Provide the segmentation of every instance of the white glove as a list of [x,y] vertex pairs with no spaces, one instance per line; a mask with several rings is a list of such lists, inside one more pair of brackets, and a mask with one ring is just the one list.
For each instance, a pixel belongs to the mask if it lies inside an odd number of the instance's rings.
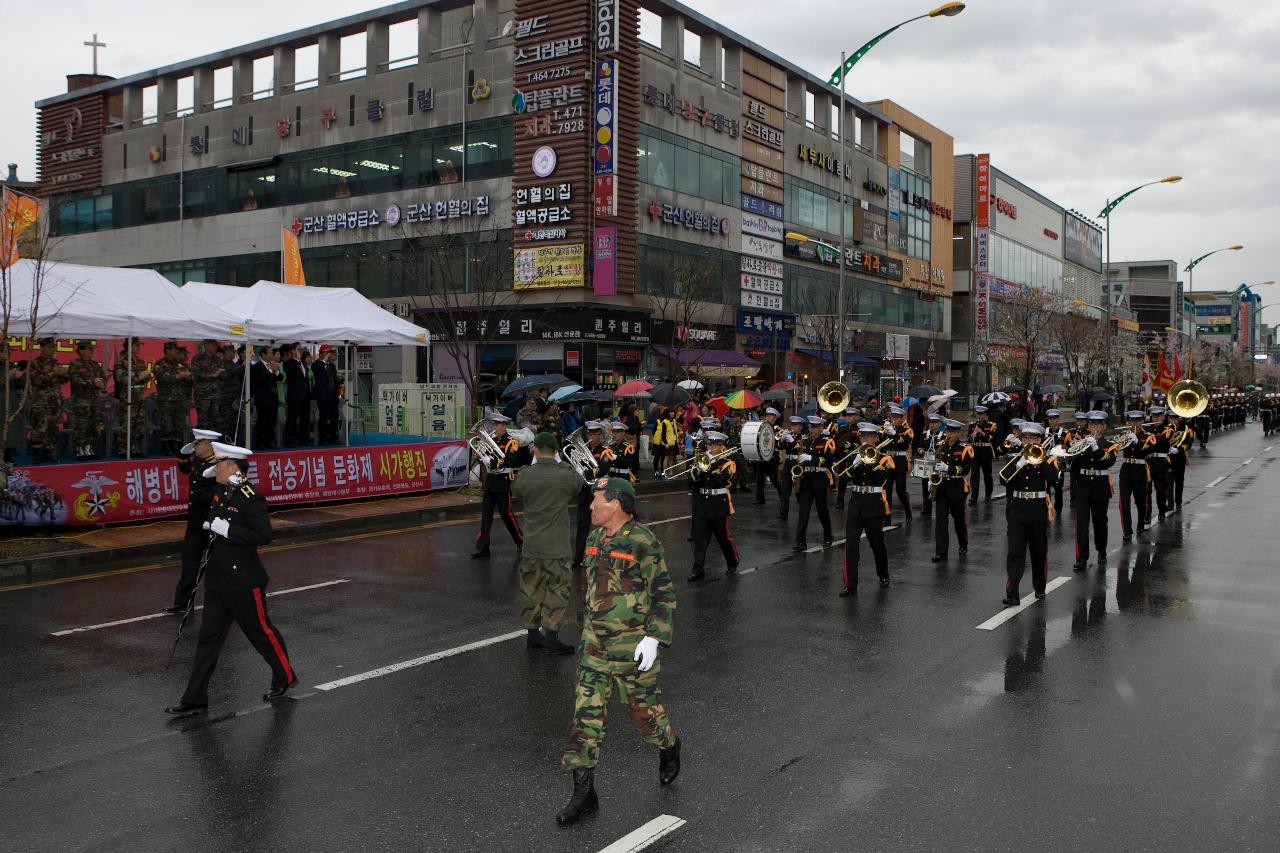
[[1049,455],[1052,457],[1061,459],[1067,455],[1067,450],[1060,446],[1055,446],[1050,450]]
[[1169,450],[1169,455],[1171,456],[1176,455],[1179,453],[1179,449],[1175,447]]
[[943,462],[939,462],[934,466],[934,470],[939,473],[943,473],[944,474],[948,472],[949,468],[948,464]]
[[1099,445],[1096,438],[1093,436],[1089,436],[1087,439],[1090,449],[1095,451],[1099,449]]
[[224,518],[217,518],[208,523],[210,531],[225,538],[228,536],[229,529],[230,525],[228,520]]
[[811,462],[813,458],[810,454],[806,453],[801,453],[798,458],[798,462],[802,464],[806,463]]
[[1021,448],[1023,444],[1022,440],[1015,436],[1009,436],[1008,441],[1016,448]]
[[207,531],[210,530],[210,525],[211,523],[207,520],[205,521],[204,521],[202,525],[203,529]]
[[632,660],[638,661],[638,670],[641,672],[646,672],[651,669],[657,659],[659,643],[656,639],[646,636],[638,643]]
[[1027,464],[1027,460],[1023,458],[1019,458],[1015,464],[1015,469],[1020,470]]

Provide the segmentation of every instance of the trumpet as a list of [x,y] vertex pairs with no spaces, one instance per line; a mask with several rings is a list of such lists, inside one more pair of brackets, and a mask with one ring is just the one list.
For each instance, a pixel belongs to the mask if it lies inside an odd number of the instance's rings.
[[599,469],[595,458],[584,436],[586,427],[578,427],[567,439],[561,450],[561,455],[577,472],[585,482],[590,483],[598,476]]
[[468,446],[486,468],[493,469],[500,466],[504,458],[505,454],[494,438],[492,433],[485,430],[481,424],[477,423],[472,427],[467,440]]
[[834,380],[824,384],[819,390],[817,397],[819,407],[827,414],[835,414],[842,413],[848,406],[851,399],[851,393],[845,384]]
[[860,445],[831,465],[832,474],[838,478],[846,476],[851,473],[853,469],[862,465],[874,465],[878,460],[882,452],[894,441],[891,437],[875,445]]
[[1025,461],[1027,465],[1037,466],[1043,464],[1048,456],[1048,454],[1042,445],[1027,445],[1023,449],[1020,455],[1016,458],[1009,461],[1000,471],[999,476],[1003,480],[1005,473],[1011,466],[1015,466],[1020,459]]

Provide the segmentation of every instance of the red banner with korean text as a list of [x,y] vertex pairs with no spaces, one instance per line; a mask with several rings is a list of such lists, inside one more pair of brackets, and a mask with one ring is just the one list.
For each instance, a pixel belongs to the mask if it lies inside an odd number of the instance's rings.
[[[173,459],[166,457],[134,460],[106,460],[96,463],[16,467],[0,490],[0,525],[99,525],[161,518],[184,514],[187,504],[187,480]],[[251,456],[249,477],[272,505],[348,500],[405,494],[467,484],[469,452],[464,441],[448,441],[341,447],[258,453]]]

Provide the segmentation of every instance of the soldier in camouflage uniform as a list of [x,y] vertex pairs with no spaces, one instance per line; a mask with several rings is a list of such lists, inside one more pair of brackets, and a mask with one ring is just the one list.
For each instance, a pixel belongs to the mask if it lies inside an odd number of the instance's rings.
[[173,340],[165,343],[165,358],[155,365],[154,372],[156,384],[157,411],[161,449],[167,455],[174,455],[185,442],[185,434],[189,419],[189,412],[191,405],[192,375],[181,355],[181,350]]
[[194,401],[197,414],[197,424],[211,430],[222,431],[226,419],[224,411],[224,389],[221,381],[226,367],[218,342],[211,339],[201,341],[201,351],[195,357],[191,364],[190,369],[194,383]]
[[103,429],[102,410],[100,396],[106,389],[105,373],[101,364],[92,358],[93,344],[86,340],[76,344],[77,358],[67,367],[71,390],[71,406],[74,448],[78,460],[87,460],[96,457],[94,445]]
[[241,399],[243,392],[244,362],[239,351],[232,344],[224,344],[221,354],[223,369],[219,382],[220,392],[219,402],[223,426],[218,427],[225,435],[227,441],[234,441],[239,435],[237,427],[242,425]]
[[661,702],[658,684],[658,646],[672,643],[675,592],[659,539],[635,520],[635,490],[629,481],[619,478],[597,480],[591,506],[592,525],[584,565],[583,627],[576,680],[574,724],[561,766],[573,771],[573,795],[555,819],[564,826],[599,808],[593,780],[605,728],[609,698],[615,687],[643,738],[660,750],[659,780],[664,786],[675,779],[680,769],[680,743]]
[[126,431],[131,432],[132,455],[137,456],[145,455],[147,432],[145,412],[145,395],[153,377],[141,355],[136,340],[133,342],[132,383],[130,394],[130,375],[128,365],[128,346],[122,350],[113,369],[115,394],[119,402],[120,417],[115,429],[115,446],[117,455],[125,456]]
[[62,409],[61,384],[68,381],[66,368],[58,364],[56,356],[56,342],[54,338],[40,339],[40,356],[30,362],[28,370],[31,397],[29,447],[34,463],[56,462],[54,454]]

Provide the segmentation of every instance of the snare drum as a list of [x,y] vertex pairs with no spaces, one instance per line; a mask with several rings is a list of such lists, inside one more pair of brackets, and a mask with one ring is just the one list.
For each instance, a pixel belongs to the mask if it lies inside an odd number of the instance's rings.
[[741,431],[741,451],[744,459],[753,462],[769,462],[774,458],[776,438],[774,427],[766,421],[751,421],[744,424]]
[[931,453],[927,453],[912,462],[911,476],[922,479],[927,480],[933,472],[935,461],[935,455]]

